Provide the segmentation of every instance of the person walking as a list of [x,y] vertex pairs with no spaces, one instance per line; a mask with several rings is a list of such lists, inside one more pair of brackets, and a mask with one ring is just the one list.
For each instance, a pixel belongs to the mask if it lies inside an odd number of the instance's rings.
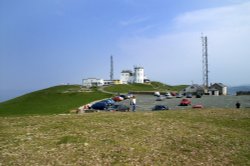
[[132,108],[132,112],[135,112],[136,108],[136,98],[137,97],[133,96],[130,101],[130,104]]

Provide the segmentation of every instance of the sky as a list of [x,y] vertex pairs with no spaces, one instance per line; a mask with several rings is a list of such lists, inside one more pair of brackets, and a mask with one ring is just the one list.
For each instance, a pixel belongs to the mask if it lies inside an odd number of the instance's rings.
[[0,101],[8,99],[28,92],[62,84],[81,84],[82,79],[91,77],[109,79],[110,71],[110,58],[112,54],[114,61],[114,78],[119,79],[121,70],[133,70],[134,66],[144,66],[145,74],[150,80],[157,81],[172,85],[187,84],[202,84],[202,50],[201,35],[208,36],[209,83],[220,82],[230,86],[250,84],[250,53],[249,49],[250,39],[250,0],[104,0],[0,0]]

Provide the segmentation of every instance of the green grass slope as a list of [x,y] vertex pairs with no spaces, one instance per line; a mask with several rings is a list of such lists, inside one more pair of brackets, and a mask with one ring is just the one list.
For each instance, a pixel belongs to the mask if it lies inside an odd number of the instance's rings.
[[158,82],[151,82],[151,84],[138,84],[116,85],[110,86],[105,88],[106,91],[115,92],[123,93],[127,93],[133,91],[165,91],[163,92],[170,91],[177,91],[177,92],[185,88],[187,86],[185,85],[172,86],[168,85]]
[[217,166],[227,165],[245,166],[250,165],[250,114],[249,110],[239,109],[205,109],[201,110],[191,110],[173,111],[124,113],[120,112],[92,113],[80,115],[66,115],[32,116],[10,117],[0,117],[0,141],[1,145],[0,152],[0,165],[84,165],[88,166],[99,165],[154,165],[167,166],[171,165],[184,166],[212,165]]
[[79,92],[81,86],[77,85],[65,85],[61,86],[57,86],[42,90],[30,93],[16,98],[2,103],[0,103],[0,116],[23,115],[32,115],[37,114],[35,115],[53,114],[68,113],[69,110],[78,108],[80,106],[95,100],[111,97],[111,95],[100,92],[95,90],[92,92]]

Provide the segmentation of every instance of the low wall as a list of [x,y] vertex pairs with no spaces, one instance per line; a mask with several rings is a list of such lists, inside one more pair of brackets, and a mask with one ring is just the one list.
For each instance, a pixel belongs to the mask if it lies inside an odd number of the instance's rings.
[[[153,94],[157,91],[132,91],[128,93],[134,94],[138,94],[151,95],[155,95]],[[164,94],[165,96],[166,92],[160,92],[160,94]]]
[[240,91],[236,92],[236,94],[237,96],[242,95],[250,95],[250,91]]

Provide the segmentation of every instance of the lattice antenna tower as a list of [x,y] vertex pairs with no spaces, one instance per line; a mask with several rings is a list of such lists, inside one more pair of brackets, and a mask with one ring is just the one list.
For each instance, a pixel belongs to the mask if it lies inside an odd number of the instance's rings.
[[114,71],[113,60],[113,56],[111,54],[110,61],[110,80],[113,80]]
[[209,83],[208,78],[208,71],[209,73],[208,68],[208,43],[207,36],[203,36],[203,33],[201,38],[202,40],[202,64],[203,80],[203,86],[207,88],[208,88],[209,84],[208,81]]

